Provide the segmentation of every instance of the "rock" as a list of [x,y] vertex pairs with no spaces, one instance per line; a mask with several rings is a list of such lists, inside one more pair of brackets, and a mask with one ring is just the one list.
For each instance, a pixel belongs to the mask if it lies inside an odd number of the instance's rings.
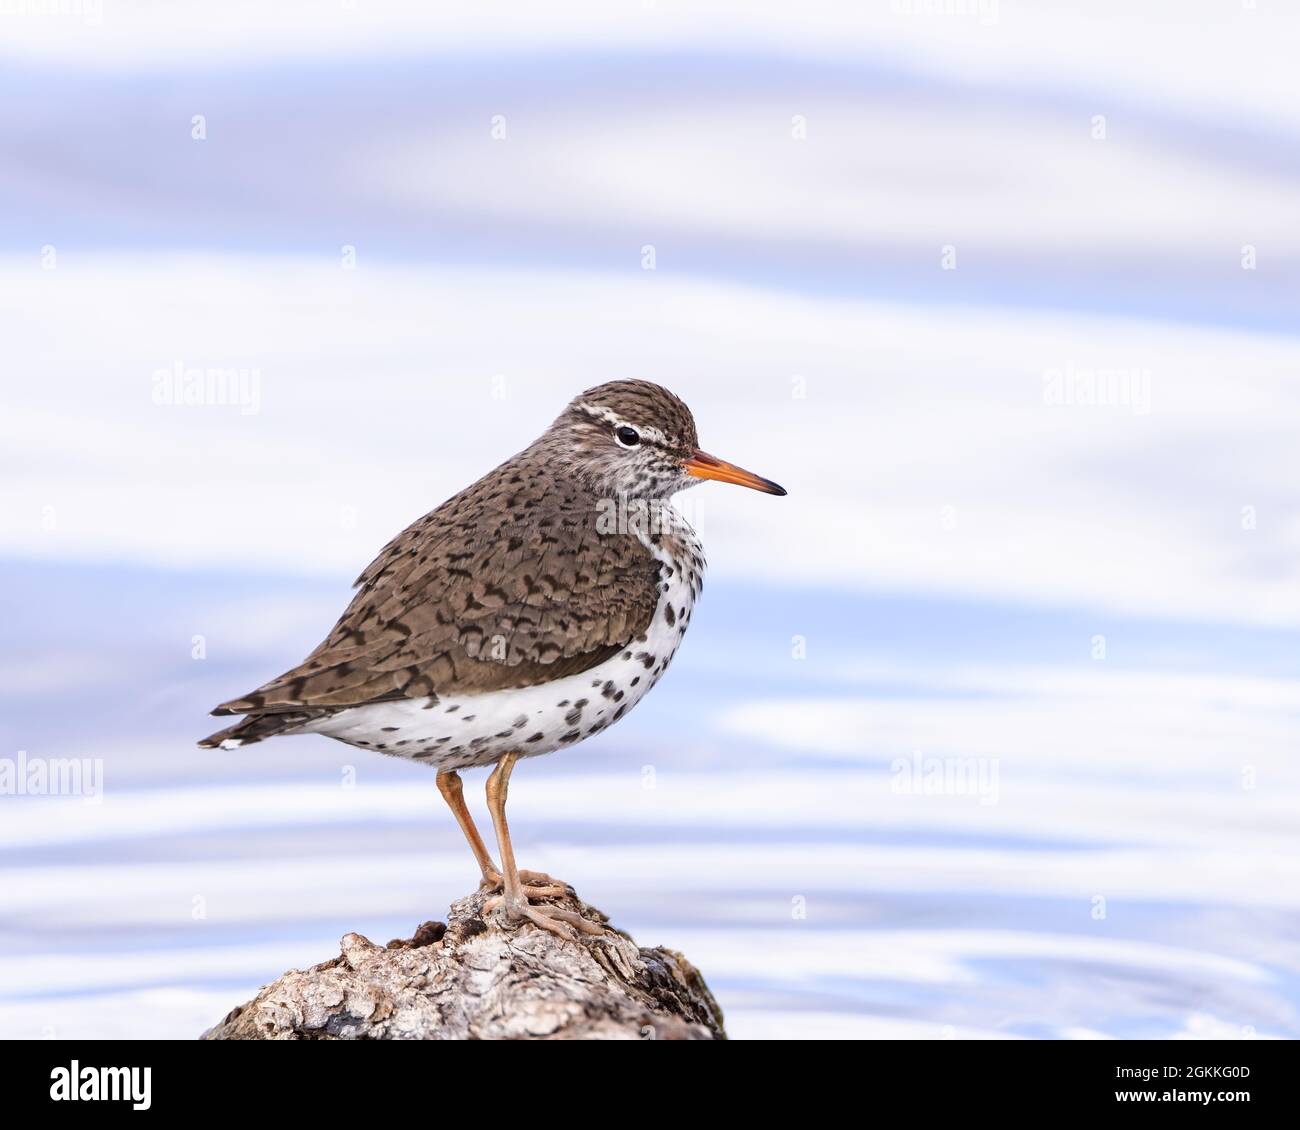
[[[425,922],[412,937],[378,946],[356,932],[343,936],[340,956],[303,971],[289,971],[204,1034],[202,1039],[725,1039],[721,1012],[698,971],[679,954],[662,948],[642,949],[622,931],[570,941],[527,923],[505,924],[499,911],[485,919],[481,908],[488,895],[478,891],[451,904],[448,924]],[[549,901],[604,924],[604,915],[571,895]]]

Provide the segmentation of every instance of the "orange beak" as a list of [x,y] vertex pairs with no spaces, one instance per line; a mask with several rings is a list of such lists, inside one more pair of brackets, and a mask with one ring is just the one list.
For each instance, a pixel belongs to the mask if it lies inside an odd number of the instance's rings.
[[741,485],[773,495],[783,496],[787,493],[784,488],[773,482],[697,449],[694,454],[684,465],[687,472],[697,478],[714,480]]

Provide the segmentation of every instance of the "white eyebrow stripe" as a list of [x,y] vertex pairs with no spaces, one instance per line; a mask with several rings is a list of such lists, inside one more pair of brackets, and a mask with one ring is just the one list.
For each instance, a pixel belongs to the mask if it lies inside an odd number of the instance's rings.
[[610,409],[603,406],[595,405],[584,402],[577,402],[575,406],[595,418],[603,420],[616,427],[625,426],[634,428],[640,435],[644,439],[664,445],[670,445],[668,439],[662,431],[651,426],[637,425],[623,419]]

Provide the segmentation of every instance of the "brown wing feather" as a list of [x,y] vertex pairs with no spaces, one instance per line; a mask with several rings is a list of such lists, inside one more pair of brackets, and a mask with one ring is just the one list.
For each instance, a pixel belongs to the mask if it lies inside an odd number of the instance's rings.
[[358,579],[359,591],[328,637],[301,664],[246,696],[220,705],[213,714],[287,711],[305,708],[337,709],[394,698],[475,693],[533,685],[594,667],[646,632],[658,599],[659,563],[633,534],[600,531],[601,500],[577,485],[558,486],[523,453],[419,520],[393,539]]

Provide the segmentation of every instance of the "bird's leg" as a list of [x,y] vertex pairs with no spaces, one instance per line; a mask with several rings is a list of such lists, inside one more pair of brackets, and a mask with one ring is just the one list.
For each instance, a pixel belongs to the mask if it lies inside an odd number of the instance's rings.
[[[605,932],[602,927],[573,912],[547,905],[532,906],[529,897],[542,897],[545,892],[537,888],[524,888],[516,864],[505,812],[509,778],[518,757],[518,753],[508,752],[501,759],[489,777],[487,784],[487,800],[493,821],[503,865],[503,894],[486,901],[483,908],[485,914],[498,907],[504,908],[508,917],[514,920],[525,919],[548,931],[571,940],[575,937],[571,926],[584,933],[599,935]],[[564,893],[564,888],[556,888],[556,893]]]
[[483,883],[493,887],[500,885],[501,879],[499,870],[489,854],[463,798],[463,786],[459,774],[454,771],[439,771],[437,775],[437,784],[441,794],[451,810],[470,847],[481,870]]
[[[438,788],[454,815],[473,853],[482,873],[481,885],[491,889],[500,889],[503,885],[501,872],[489,854],[463,798],[463,786],[459,774],[454,771],[440,771],[437,775]],[[519,876],[528,885],[543,888],[533,893],[549,895],[566,894],[566,886],[541,873],[521,871]]]

